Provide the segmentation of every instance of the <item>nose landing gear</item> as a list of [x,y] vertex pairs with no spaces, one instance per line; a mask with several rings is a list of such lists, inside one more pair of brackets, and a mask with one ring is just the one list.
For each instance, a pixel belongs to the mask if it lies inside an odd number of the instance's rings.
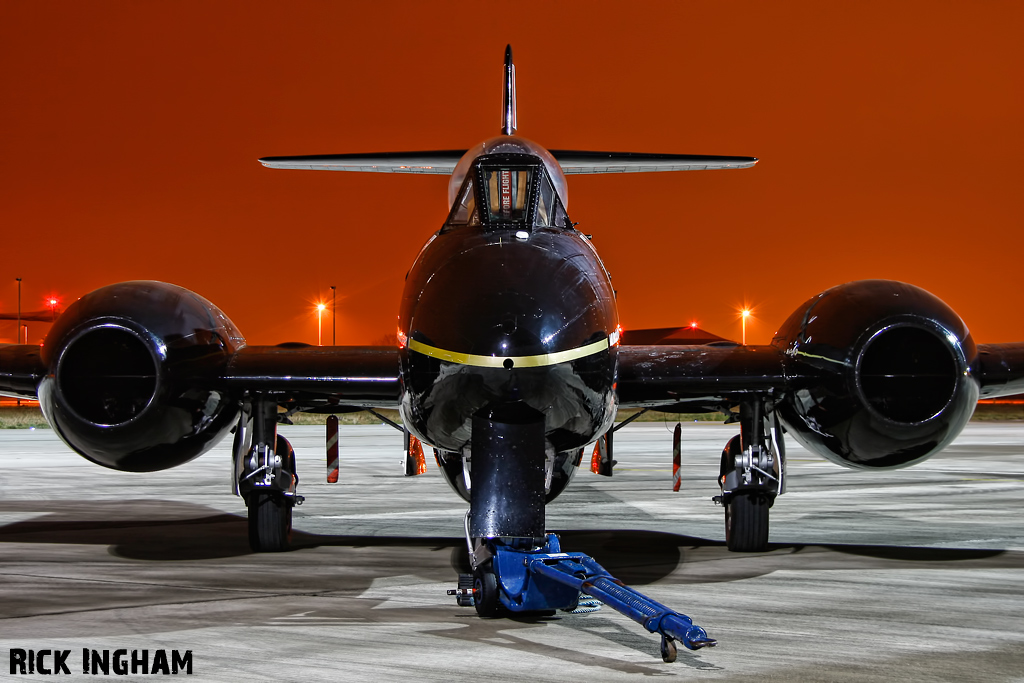
[[545,436],[543,415],[515,404],[474,416],[472,426],[472,459],[470,505],[465,524],[467,549],[473,573],[460,575],[458,588],[448,591],[460,606],[474,606],[480,617],[496,617],[508,614],[552,615],[559,611],[574,612],[582,605],[592,612],[598,601],[642,624],[649,632],[661,634],[664,661],[675,660],[675,640],[694,650],[717,643],[687,617],[635,591],[613,577],[592,558],[582,553],[562,552],[558,537],[545,532]]

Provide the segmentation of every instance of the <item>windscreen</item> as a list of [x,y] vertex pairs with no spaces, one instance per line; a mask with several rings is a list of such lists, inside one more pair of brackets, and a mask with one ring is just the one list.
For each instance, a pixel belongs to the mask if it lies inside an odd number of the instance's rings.
[[531,186],[530,182],[533,175],[533,170],[520,170],[504,168],[484,170],[484,174],[488,197],[488,218],[492,221],[522,221],[526,219],[526,215]]

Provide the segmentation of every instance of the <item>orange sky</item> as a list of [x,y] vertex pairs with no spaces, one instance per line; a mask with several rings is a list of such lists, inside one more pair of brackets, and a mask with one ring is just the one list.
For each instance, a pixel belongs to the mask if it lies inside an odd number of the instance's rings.
[[[404,275],[422,243],[444,221],[447,177],[272,171],[255,162],[259,156],[462,148],[498,133],[502,50],[512,42],[518,67],[519,133],[552,148],[758,156],[755,170],[570,178],[569,213],[593,239],[613,276],[626,329],[698,322],[722,336],[739,337],[737,307],[745,301],[756,306],[747,341],[763,344],[798,303],[832,285],[859,278],[893,278],[919,284],[950,303],[981,342],[1024,340],[1024,177],[1019,160],[1024,152],[1024,2],[607,2],[426,3],[246,2],[5,2],[0,5],[0,311],[16,308],[16,276],[24,278],[23,308],[37,311],[51,291],[69,300],[112,281],[161,279],[190,288],[219,304],[252,343],[317,340],[312,301],[338,285],[338,343],[370,343],[393,330]],[[14,324],[0,321],[0,340],[14,340]],[[29,327],[34,342],[47,326]]]

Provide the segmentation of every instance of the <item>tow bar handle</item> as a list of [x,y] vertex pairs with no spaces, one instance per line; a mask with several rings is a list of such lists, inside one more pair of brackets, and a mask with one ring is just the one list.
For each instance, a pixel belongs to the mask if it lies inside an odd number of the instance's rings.
[[578,600],[579,594],[585,592],[638,623],[650,632],[662,635],[662,654],[666,661],[675,660],[675,640],[681,641],[687,649],[695,650],[716,645],[716,640],[709,638],[705,630],[694,624],[688,616],[675,611],[627,586],[612,576],[592,558],[582,553],[561,552],[557,536],[549,533],[546,545],[538,550],[526,551],[495,544],[495,562],[502,591],[501,602],[512,611],[543,608],[566,609],[566,605],[553,603],[566,601],[567,594]]

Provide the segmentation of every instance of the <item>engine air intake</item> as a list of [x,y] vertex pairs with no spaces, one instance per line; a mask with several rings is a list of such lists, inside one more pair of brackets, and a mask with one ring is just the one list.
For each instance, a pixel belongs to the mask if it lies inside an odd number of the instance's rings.
[[61,356],[58,373],[61,391],[70,409],[89,422],[99,425],[116,425],[126,423],[139,415],[150,404],[156,391],[157,371],[154,359],[147,346],[136,334],[124,328],[111,326],[97,328],[86,332],[72,342]]
[[922,422],[936,416],[948,405],[956,389],[958,372],[952,348],[933,331],[916,326],[902,325],[883,329],[870,339],[861,353],[858,377],[859,387],[869,405],[884,417],[895,422],[909,424]]

